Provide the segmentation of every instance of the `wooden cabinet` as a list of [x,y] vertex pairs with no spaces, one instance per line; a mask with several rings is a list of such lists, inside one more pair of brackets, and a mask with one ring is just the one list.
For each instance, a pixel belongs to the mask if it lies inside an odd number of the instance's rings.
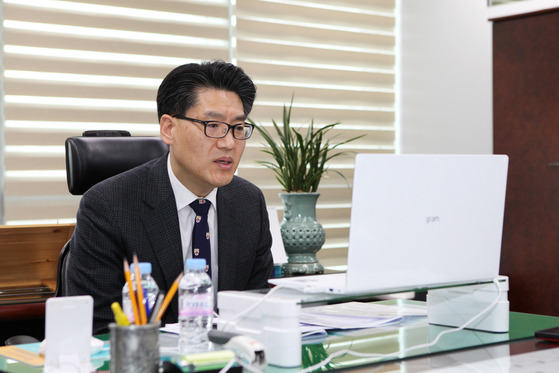
[[53,225],[0,226],[0,347],[5,339],[15,335],[25,334],[40,339],[44,338],[44,320],[46,299],[53,296],[57,285],[57,266],[60,252],[66,242],[70,239],[76,224],[55,224]]
[[510,289],[509,296],[512,311],[526,312],[559,316],[559,8],[533,14],[497,20],[493,24],[493,72],[494,152],[498,154],[509,154],[510,160],[502,249],[501,273],[510,277]]

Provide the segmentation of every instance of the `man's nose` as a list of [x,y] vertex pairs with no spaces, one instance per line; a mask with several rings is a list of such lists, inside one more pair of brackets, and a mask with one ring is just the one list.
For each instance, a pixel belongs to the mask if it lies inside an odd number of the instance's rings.
[[226,137],[220,138],[218,140],[218,146],[224,148],[233,148],[235,145],[237,140],[233,137],[233,133],[231,130],[224,136]]

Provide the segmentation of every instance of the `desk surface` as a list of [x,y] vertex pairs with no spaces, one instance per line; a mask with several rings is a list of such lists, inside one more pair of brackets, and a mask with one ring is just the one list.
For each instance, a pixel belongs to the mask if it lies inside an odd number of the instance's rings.
[[[529,353],[543,353],[539,349],[550,349],[557,345],[537,340],[533,337],[534,331],[559,325],[559,317],[545,316],[510,312],[510,333],[493,333],[465,330],[443,336],[439,342],[430,348],[424,348],[405,354],[395,356],[389,359],[376,357],[357,357],[347,354],[335,359],[323,370],[340,369],[349,369],[356,370],[377,367],[382,371],[399,372],[418,372],[434,370],[444,366],[457,366],[463,361],[467,364],[516,364],[521,354],[529,361]],[[449,328],[427,324],[427,319],[423,318],[398,327],[395,326],[342,332],[338,331],[330,333],[326,340],[303,346],[303,366],[310,366],[320,361],[330,354],[346,349],[366,354],[374,353],[387,354],[432,341],[442,331]],[[16,373],[41,372],[43,368],[36,368],[0,357],[0,370]],[[559,358],[553,359],[549,356],[537,356],[541,364],[549,363],[559,367]],[[285,369],[269,366],[267,371],[273,373],[295,372],[297,369]],[[108,361],[97,362],[102,372],[109,369]],[[390,304],[402,301],[385,301]],[[479,371],[490,371],[485,368]]]
[[415,373],[426,372],[437,373],[441,372],[448,373],[480,372],[489,373],[531,373],[535,372],[546,373],[554,373],[559,371],[559,353],[556,348],[559,344],[554,344],[530,338],[524,340],[507,343],[450,352],[371,366],[352,368],[347,371],[354,372],[368,372]]
[[[446,334],[434,345],[428,348],[423,348],[391,357],[363,356],[358,357],[347,354],[333,360],[328,367],[332,369],[345,369],[357,367],[361,368],[387,365],[386,361],[406,361],[403,365],[398,362],[399,366],[410,366],[411,361],[427,357],[428,362],[434,355],[441,356],[437,359],[443,362],[448,354],[459,351],[470,350],[477,351],[493,346],[498,350],[504,349],[508,351],[511,345],[519,341],[531,341],[532,345],[540,341],[534,338],[534,331],[559,325],[559,317],[545,316],[510,312],[510,333],[495,333],[467,330]],[[399,327],[378,328],[345,332],[332,332],[324,343],[316,345],[303,345],[303,366],[310,366],[317,363],[326,356],[348,348],[354,351],[365,354],[370,353],[389,354],[433,341],[439,333],[450,328],[441,326],[431,325],[424,319]],[[556,347],[552,344],[546,343],[547,348]],[[516,349],[515,352],[521,353],[525,351]]]

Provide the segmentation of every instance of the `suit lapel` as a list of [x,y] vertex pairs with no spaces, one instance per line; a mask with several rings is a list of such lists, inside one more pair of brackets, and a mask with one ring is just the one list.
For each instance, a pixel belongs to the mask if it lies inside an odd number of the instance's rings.
[[145,195],[144,200],[146,204],[146,208],[142,216],[142,220],[153,251],[153,256],[156,258],[165,280],[166,288],[169,289],[176,277],[184,268],[182,253],[182,249],[181,238],[175,199],[169,180],[166,166],[167,157],[163,157],[150,172]]
[[218,246],[219,254],[218,258],[219,266],[219,280],[218,289],[228,288],[236,276],[237,266],[237,257],[239,253],[235,248],[240,247],[240,239],[238,231],[234,229],[232,222],[240,221],[243,217],[238,215],[237,211],[230,198],[229,188],[226,186],[218,189],[217,197],[218,211]]

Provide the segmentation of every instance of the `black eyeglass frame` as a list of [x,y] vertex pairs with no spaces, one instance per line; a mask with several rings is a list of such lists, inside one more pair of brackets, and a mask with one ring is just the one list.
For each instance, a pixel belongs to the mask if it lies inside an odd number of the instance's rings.
[[[234,130],[232,133],[234,138],[238,140],[245,140],[249,139],[252,135],[254,129],[254,125],[250,123],[246,122],[234,124],[232,125],[224,122],[212,120],[213,121],[206,121],[188,117],[180,115],[171,115],[176,118],[190,121],[200,123],[204,125],[204,133],[206,137],[213,138],[224,138],[228,134],[230,130],[240,125],[250,128],[248,136],[241,138],[236,137]],[[228,126],[227,131],[221,136],[212,136],[208,135],[207,131],[207,127],[209,123],[217,123],[224,124]]]

